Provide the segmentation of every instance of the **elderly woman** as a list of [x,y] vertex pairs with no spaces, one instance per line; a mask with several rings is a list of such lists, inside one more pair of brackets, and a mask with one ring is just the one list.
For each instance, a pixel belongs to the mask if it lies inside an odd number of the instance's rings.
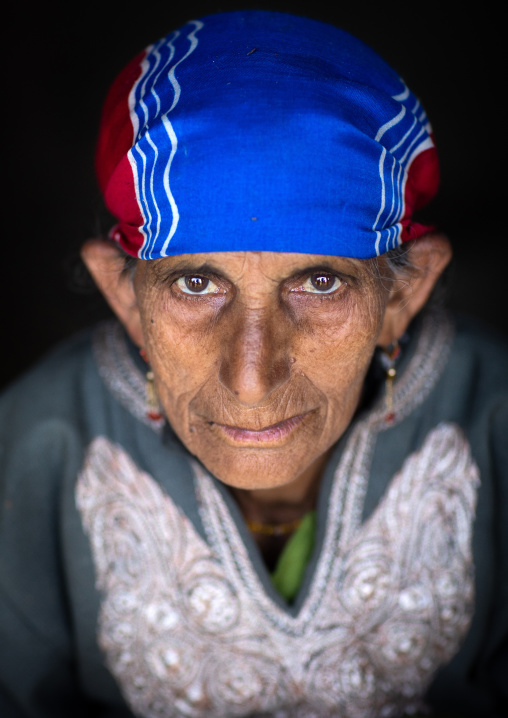
[[507,715],[507,365],[508,352],[486,333],[425,306],[452,254],[447,238],[412,217],[436,193],[438,165],[431,129],[420,103],[395,73],[364,44],[332,26],[285,14],[250,11],[218,14],[188,24],[143,51],[117,78],[106,101],[97,153],[98,176],[108,207],[119,219],[108,240],[90,240],[83,248],[84,262],[119,319],[64,345],[7,393],[0,408],[3,430],[0,574],[1,718],[276,716],[282,718],[374,718],[429,712],[483,717]]

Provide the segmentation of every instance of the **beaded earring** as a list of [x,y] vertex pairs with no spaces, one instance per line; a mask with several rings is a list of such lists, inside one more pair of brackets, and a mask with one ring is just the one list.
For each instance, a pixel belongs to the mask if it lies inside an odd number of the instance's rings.
[[[145,378],[146,378],[145,393],[147,408],[147,417],[153,421],[160,421],[163,417],[159,401],[154,383],[154,376],[153,371],[149,368],[146,373]],[[144,349],[140,349],[139,354],[148,365],[148,358]]]
[[393,385],[397,374],[396,363],[401,351],[399,343],[396,339],[390,346],[381,350],[380,357],[381,363],[386,372],[385,381],[385,410],[386,408],[385,421],[388,423],[393,423],[396,417],[393,406]]

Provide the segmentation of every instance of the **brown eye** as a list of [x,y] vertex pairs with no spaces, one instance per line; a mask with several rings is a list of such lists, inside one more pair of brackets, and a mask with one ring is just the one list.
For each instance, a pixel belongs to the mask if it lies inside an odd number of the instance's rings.
[[219,291],[219,287],[211,280],[205,277],[198,275],[183,275],[175,282],[178,289],[185,294],[202,295],[217,294]]
[[292,290],[293,291],[303,292],[311,294],[331,294],[336,292],[344,283],[339,277],[333,274],[324,272],[317,272],[308,276],[298,289]]
[[199,276],[193,276],[189,275],[184,278],[186,287],[190,292],[195,293],[200,293],[205,291],[209,284],[209,279]]
[[315,274],[310,277],[310,282],[312,286],[316,291],[321,292],[328,292],[335,288],[336,283],[339,284],[339,279],[335,276],[330,274],[318,273],[320,274]]

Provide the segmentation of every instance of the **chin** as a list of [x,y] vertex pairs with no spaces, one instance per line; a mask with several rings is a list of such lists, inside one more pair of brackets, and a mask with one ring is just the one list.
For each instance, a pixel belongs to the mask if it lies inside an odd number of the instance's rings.
[[289,484],[303,472],[311,462],[299,452],[298,453],[266,448],[262,449],[244,448],[234,449],[227,447],[220,450],[220,456],[213,455],[209,452],[195,452],[196,456],[211,473],[222,482],[235,488],[250,490],[255,490],[275,488]]
[[289,484],[295,479],[322,453],[323,427],[321,418],[313,411],[298,416],[295,420],[280,423],[258,431],[248,431],[229,427],[211,422],[196,421],[185,437],[181,437],[187,447],[215,477],[231,487],[253,490],[276,488]]

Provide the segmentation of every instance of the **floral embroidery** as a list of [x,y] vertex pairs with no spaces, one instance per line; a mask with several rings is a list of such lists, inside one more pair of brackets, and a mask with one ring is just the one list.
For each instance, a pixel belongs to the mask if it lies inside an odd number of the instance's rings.
[[298,615],[293,616],[273,602],[263,588],[227,508],[212,479],[197,467],[196,479],[208,544],[151,477],[139,469],[123,449],[100,437],[91,444],[77,487],[77,502],[91,544],[103,600],[99,621],[99,643],[133,713],[145,718],[187,716],[206,718],[233,716],[275,716],[279,718],[376,718],[416,711],[435,671],[455,654],[469,626],[473,605],[471,535],[479,473],[461,431],[453,424],[442,424],[429,433],[421,449],[408,458],[371,517],[362,525],[356,508],[362,503],[365,481],[358,473],[358,454],[351,456],[359,447],[368,448],[372,424],[367,419],[355,429],[336,473],[324,545],[309,593]]

